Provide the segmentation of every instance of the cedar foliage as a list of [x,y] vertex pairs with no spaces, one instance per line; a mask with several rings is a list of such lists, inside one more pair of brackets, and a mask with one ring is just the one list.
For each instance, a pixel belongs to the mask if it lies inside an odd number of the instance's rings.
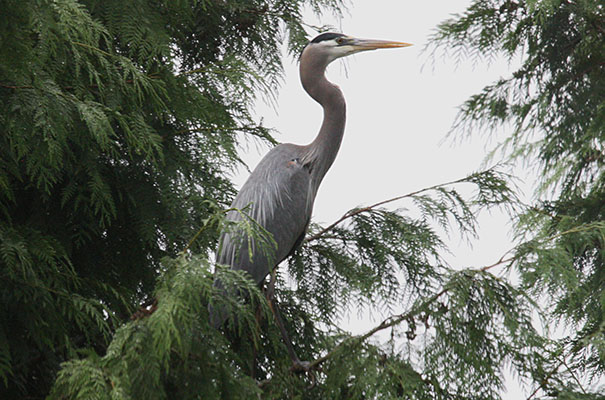
[[[598,372],[601,365],[599,297],[587,302],[598,289],[598,260],[605,225],[578,202],[544,202],[522,215],[527,230],[510,257],[497,255],[494,265],[471,269],[445,264],[444,233],[476,237],[478,212],[504,206],[513,214],[522,208],[500,167],[351,211],[330,226],[313,225],[304,246],[278,271],[276,292],[288,332],[300,357],[310,362],[311,373],[294,372],[264,295],[244,274],[216,266],[220,279],[242,297],[224,297],[213,287],[214,267],[209,259],[221,229],[235,229],[271,243],[251,220],[230,226],[222,219],[234,191],[229,179],[243,137],[273,143],[270,131],[253,119],[248,111],[257,92],[271,97],[281,73],[279,45],[285,40],[294,55],[307,40],[301,18],[302,6],[339,12],[343,3],[334,0],[222,1],[5,1],[0,27],[0,48],[0,216],[0,294],[0,387],[3,397],[103,399],[232,398],[366,399],[371,398],[443,399],[500,399],[505,366],[553,398],[599,398],[579,387],[578,374]],[[547,2],[522,3],[475,1],[461,26],[452,21],[440,27],[441,40],[473,37],[484,22],[495,46],[508,24],[493,30],[492,10],[524,9],[527,17],[518,33],[540,41],[542,25],[552,23]],[[532,300],[532,290],[545,290],[557,300],[553,315],[575,317],[585,332],[559,341],[540,335],[531,316],[541,305]],[[342,316],[358,307],[369,307],[381,322],[357,337],[337,327]],[[231,316],[221,331],[208,325],[208,305],[224,308]],[[518,286],[493,269],[503,265],[516,266],[522,275]],[[542,99],[532,129],[550,108]],[[596,271],[584,287],[577,286],[584,277],[582,268]],[[375,333],[389,331],[388,342],[373,341]],[[520,125],[512,142],[519,143],[526,129]],[[603,9],[586,7],[598,17]],[[394,210],[384,207],[396,202],[401,208]],[[557,118],[546,124],[554,130]]]
[[[48,392],[61,362],[77,356],[82,348],[104,353],[113,332],[143,303],[151,301],[158,275],[166,268],[160,260],[181,251],[218,206],[227,206],[234,191],[227,175],[238,162],[237,147],[242,137],[273,143],[269,130],[253,119],[248,111],[255,94],[274,91],[281,71],[279,49],[283,36],[289,36],[292,51],[301,45],[300,9],[306,2],[317,8],[325,2],[197,1],[145,1],[3,0],[0,22],[0,291],[0,384],[6,397],[42,397]],[[202,255],[214,249],[216,231],[208,231],[193,243],[190,250]]]
[[539,299],[546,325],[553,331],[559,328],[558,338],[550,343],[545,356],[546,368],[533,371],[528,376],[533,384],[533,396],[558,399],[586,399],[603,398],[603,391],[597,386],[605,371],[605,284],[605,147],[605,7],[602,2],[587,0],[564,0],[490,1],[474,1],[467,11],[441,24],[433,37],[434,44],[460,57],[483,58],[499,55],[511,59],[523,55],[521,66],[509,77],[503,78],[472,97],[462,107],[454,130],[464,134],[506,125],[514,127],[513,133],[497,147],[511,162],[521,162],[538,167],[542,184],[536,191],[536,202],[518,217],[517,231],[520,242],[511,264],[520,275],[521,289]]
[[[518,290],[485,270],[456,271],[444,264],[439,252],[446,248],[430,221],[459,221],[470,235],[475,234],[476,214],[481,208],[507,204],[514,200],[513,193],[505,187],[504,175],[492,169],[457,180],[400,197],[416,205],[416,218],[375,205],[349,211],[341,222],[325,229],[316,225],[302,250],[290,261],[288,273],[297,285],[289,285],[281,272],[276,293],[289,335],[301,360],[310,360],[311,373],[296,373],[262,293],[243,273],[219,267],[217,272],[229,293],[242,293],[242,297],[226,297],[214,286],[211,266],[205,257],[187,252],[162,261],[163,270],[153,295],[157,302],[149,312],[119,328],[103,356],[93,353],[64,363],[49,398],[86,398],[94,393],[97,398],[263,398],[344,399],[385,398],[406,395],[410,398],[471,398],[478,392],[485,398],[496,398],[501,385],[503,362],[517,357],[518,348],[527,352],[525,359],[533,359],[541,341],[530,324],[528,300]],[[390,315],[368,334],[356,337],[338,328],[338,317],[353,304],[376,307]],[[225,328],[217,331],[208,324],[208,305],[227,310],[230,317]],[[214,229],[247,229],[247,221],[236,227],[224,227],[221,211],[206,222],[201,233]],[[390,328],[393,338],[390,343],[379,345],[368,340],[377,332]],[[462,198],[456,186],[469,184],[478,188],[470,198]],[[260,236],[259,230],[247,230],[248,235]],[[482,342],[469,349],[468,342]],[[405,336],[405,349],[398,343]]]

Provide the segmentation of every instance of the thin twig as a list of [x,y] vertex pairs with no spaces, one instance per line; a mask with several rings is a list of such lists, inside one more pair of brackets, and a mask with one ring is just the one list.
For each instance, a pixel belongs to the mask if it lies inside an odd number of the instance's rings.
[[586,396],[587,393],[582,384],[579,380],[576,375],[570,367],[566,363],[564,358],[562,358],[561,361],[568,371],[572,377],[576,382],[580,388],[584,395],[585,394]]
[[[561,366],[565,366],[573,378],[577,383],[584,394],[588,394],[587,393],[584,388],[569,366],[565,363],[565,355],[562,355],[561,358],[558,358],[559,362],[548,374],[542,381],[538,386],[530,395],[526,400],[531,400],[538,393],[540,389],[544,389],[554,374],[558,371]],[[592,333],[578,340],[576,344],[569,350],[568,354],[570,355],[580,350],[583,346],[582,342],[589,340],[598,334],[602,334],[600,330],[597,330]]]
[[71,43],[82,47],[88,48],[88,49],[96,51],[108,57],[116,57],[116,55],[111,54],[105,51],[93,46],[89,45],[88,44],[75,41],[71,41]]
[[[163,140],[169,137],[174,137],[185,134],[194,133],[204,133],[227,132],[247,132],[260,137],[264,137],[261,135],[254,132],[263,129],[263,127],[250,124],[245,125],[230,127],[203,127],[182,129],[168,134],[160,135]],[[271,141],[273,143],[277,143],[272,140]]]
[[513,261],[517,258],[516,257],[512,256],[508,258],[504,258],[506,254],[507,254],[511,251],[510,250],[502,256],[498,261],[490,265],[484,266],[478,270],[484,272],[490,269],[500,265],[506,263]]
[[354,209],[347,212],[339,219],[316,234],[305,239],[305,242],[316,240],[335,227],[347,219],[362,213],[370,211],[377,207],[406,198],[412,197],[424,192],[436,189],[442,187],[459,183],[468,182],[469,176],[448,182],[435,185],[389,199],[381,201],[366,207]]
[[[210,219],[205,222],[188,243],[185,247],[180,253],[181,254],[185,254],[201,234],[213,224],[217,221],[214,219],[216,218],[212,217]],[[218,213],[221,215],[225,215],[229,212],[232,211],[240,211],[236,208],[227,208],[229,209],[222,210]]]
[[563,361],[560,361],[560,363],[550,371],[550,372],[542,381],[538,386],[530,395],[526,400],[531,400],[539,391],[539,390],[544,388],[548,382],[551,377],[556,373],[563,363]]

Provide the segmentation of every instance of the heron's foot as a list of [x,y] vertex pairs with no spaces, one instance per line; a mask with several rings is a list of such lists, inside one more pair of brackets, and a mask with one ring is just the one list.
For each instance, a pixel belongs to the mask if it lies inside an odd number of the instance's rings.
[[311,371],[312,367],[310,362],[308,361],[293,360],[293,364],[291,368],[289,369],[293,372],[298,373],[307,373]]
[[315,371],[315,367],[310,362],[306,361],[301,361],[297,359],[293,361],[293,365],[289,370],[293,372],[299,374],[303,373],[307,375],[310,381],[309,389],[315,387],[317,382]]

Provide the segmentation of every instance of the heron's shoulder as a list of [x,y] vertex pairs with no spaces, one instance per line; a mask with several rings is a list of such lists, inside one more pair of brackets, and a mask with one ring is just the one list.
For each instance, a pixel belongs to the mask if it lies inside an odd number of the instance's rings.
[[253,203],[252,212],[254,218],[260,221],[265,221],[271,218],[275,209],[291,206],[298,202],[306,204],[310,191],[310,172],[304,168],[300,160],[302,146],[291,144],[282,144],[272,149],[261,161],[256,167],[237,195],[234,201],[234,207],[241,207]]
[[269,176],[273,176],[277,173],[281,172],[285,172],[284,167],[287,167],[292,162],[302,159],[304,152],[304,147],[297,145],[288,143],[284,143],[277,146],[272,149],[264,156],[256,167],[251,176],[263,176],[265,180]]
[[273,148],[267,153],[263,159],[263,161],[266,159],[272,160],[273,159],[285,159],[300,156],[304,151],[304,146],[302,146],[290,143],[283,143]]

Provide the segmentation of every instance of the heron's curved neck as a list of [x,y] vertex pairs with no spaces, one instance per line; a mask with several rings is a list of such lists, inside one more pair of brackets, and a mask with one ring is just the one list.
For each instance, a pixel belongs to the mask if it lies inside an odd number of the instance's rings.
[[317,186],[333,163],[339,150],[344,132],[346,117],[346,105],[344,97],[340,89],[326,79],[325,74],[326,64],[318,61],[307,60],[303,57],[300,66],[300,75],[302,84],[307,93],[323,107],[324,119],[317,137],[306,147],[305,164],[311,164],[312,172]]

